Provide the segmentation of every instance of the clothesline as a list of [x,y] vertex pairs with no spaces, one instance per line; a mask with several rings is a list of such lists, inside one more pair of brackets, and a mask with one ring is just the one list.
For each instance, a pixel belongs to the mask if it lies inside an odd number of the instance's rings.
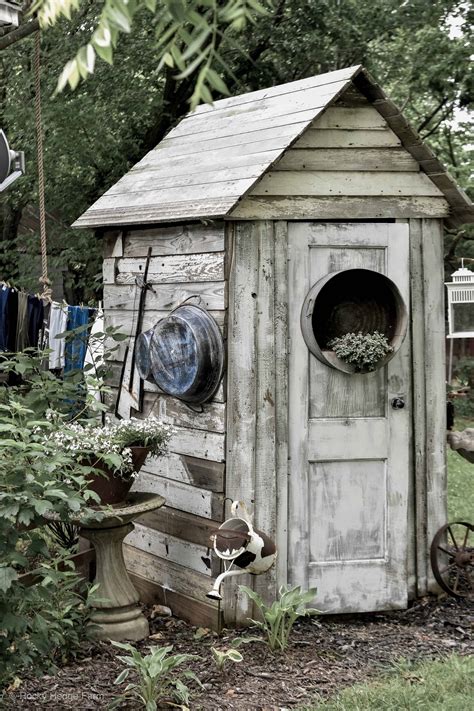
[[[30,294],[23,290],[19,290],[4,281],[0,289],[0,352],[21,352],[27,348],[50,349],[48,368],[58,373],[83,369],[88,344],[89,332],[97,312],[96,308],[80,305],[70,305],[64,302],[44,300],[38,295]],[[79,331],[68,338],[59,336],[77,329]]]

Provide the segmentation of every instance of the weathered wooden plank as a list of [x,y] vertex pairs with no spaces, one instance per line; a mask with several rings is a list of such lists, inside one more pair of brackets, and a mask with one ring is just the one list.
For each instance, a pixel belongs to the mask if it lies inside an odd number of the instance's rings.
[[[224,252],[189,255],[168,255],[150,258],[148,274],[148,284],[199,282],[215,282],[224,280]],[[145,266],[145,258],[124,258],[116,260],[117,273],[115,283],[122,284],[133,282],[136,276],[142,274]]]
[[176,175],[170,175],[166,165],[158,170],[136,171],[132,173],[128,173],[108,191],[107,197],[122,195],[126,193],[140,193],[145,201],[150,192],[159,197],[162,193],[167,194],[170,188],[181,188],[184,194],[188,194],[188,190],[196,186],[205,186],[206,194],[210,185],[219,184],[218,188],[228,183],[233,185],[235,181],[257,179],[268,166],[268,161],[256,164],[232,168],[225,168],[204,172],[197,170],[180,173]]
[[[122,257],[123,255],[123,232],[119,230],[112,230],[105,232],[102,238],[103,248],[103,258]],[[146,256],[146,251],[143,255]]]
[[292,220],[325,219],[398,218],[421,217],[445,217],[449,215],[449,206],[445,198],[431,197],[375,197],[371,198],[357,197],[304,197],[300,196],[288,197],[255,197],[246,197],[230,214],[230,219],[275,219]]
[[151,256],[190,254],[224,251],[224,223],[213,223],[211,224],[189,224],[172,227],[151,228],[131,230],[125,233],[124,238],[123,255],[118,256],[133,257],[146,257],[151,246]]
[[198,544],[207,548],[210,544],[210,536],[219,526],[221,522],[208,519],[180,511],[165,506],[154,511],[146,513],[139,518],[137,522],[148,527],[190,542]]
[[170,451],[177,453],[215,461],[225,461],[225,436],[223,434],[195,429],[189,429],[180,427],[176,427],[170,441]]
[[160,494],[165,497],[167,505],[172,508],[206,518],[217,520],[221,519],[223,515],[224,499],[223,495],[175,481],[149,473],[146,466],[141,471],[133,486],[133,491],[143,491]]
[[[226,308],[226,284],[223,280],[216,282],[194,282],[183,284],[156,284],[153,289],[148,291],[146,299],[146,307],[150,310],[171,310],[190,297],[197,295],[201,297],[203,306],[210,310],[222,310]],[[105,284],[104,289],[104,309],[134,310],[134,292],[135,286],[131,284]]]
[[[155,555],[205,575],[211,576],[211,558],[208,546],[202,546],[150,528],[135,522],[135,529],[125,537],[124,543],[146,552],[150,552]],[[214,570],[214,575],[218,575],[219,566]]]
[[[275,311],[274,236],[273,221],[261,221],[256,224],[253,237],[258,243],[259,262],[258,270],[256,341],[257,359],[255,453],[255,492],[254,497],[255,525],[275,540],[276,534],[276,504],[277,496],[275,470],[276,466],[276,423],[275,402],[276,398],[275,369],[275,350],[274,333]],[[272,568],[268,573],[255,579],[255,588],[264,599],[269,602],[275,598],[276,588],[276,569]]]
[[212,151],[225,151],[225,156],[246,155],[252,155],[267,151],[282,150],[307,127],[307,120],[301,120],[296,123],[259,130],[243,135],[238,133],[220,138],[212,137],[206,140],[201,140],[194,143],[172,144],[168,146],[162,143],[153,151],[146,155],[143,161],[147,160],[150,164],[163,166],[168,162],[172,164],[175,157],[206,154]]
[[350,172],[327,171],[323,173],[315,171],[305,170],[304,172],[292,171],[271,171],[264,176],[251,192],[251,196],[279,195],[284,196],[304,195],[327,196],[423,196],[442,197],[442,193],[424,173],[404,172],[378,172],[364,171]]
[[224,477],[225,465],[224,463],[207,460],[196,457],[170,453],[165,457],[149,458],[147,462],[144,470],[151,474],[160,476],[177,481],[208,490],[218,492],[224,492]]
[[255,134],[287,126],[293,126],[295,136],[323,109],[320,107],[296,112],[292,114],[284,114],[253,121],[244,121],[239,117],[220,126],[217,122],[213,129],[209,124],[207,131],[196,134],[191,133],[174,138],[172,133],[162,141],[163,148],[171,148],[179,145],[183,149],[187,144],[194,146],[202,140],[203,142],[215,141],[237,135],[242,144],[255,139]]
[[287,548],[288,542],[288,410],[288,345],[289,341],[288,320],[288,226],[286,222],[277,222],[274,226],[275,259],[274,268],[275,296],[275,426],[276,451],[275,472],[277,493],[276,500],[276,532],[275,541],[277,546],[278,554],[276,565],[276,575],[277,587],[287,584],[288,564]]
[[351,67],[310,77],[288,84],[279,85],[267,88],[246,94],[231,97],[220,100],[211,105],[203,104],[196,109],[194,113],[200,115],[218,110],[226,110],[234,106],[234,108],[246,103],[252,103],[278,96],[282,96],[324,85],[346,80],[347,82],[360,70],[359,66]]
[[386,130],[386,122],[377,110],[371,106],[356,108],[352,107],[348,108],[335,105],[337,106],[329,106],[322,115],[315,119],[313,126],[319,129],[351,129],[374,130]]
[[206,601],[206,595],[212,585],[212,578],[184,567],[132,546],[124,544],[123,549],[126,566],[128,571],[152,582],[158,583],[166,589],[196,599]]
[[426,534],[426,398],[425,361],[426,354],[424,342],[425,336],[425,303],[423,269],[423,238],[420,219],[410,220],[410,237],[411,323],[413,386],[413,415],[412,419],[413,437],[413,459],[416,484],[414,488],[415,506],[416,574],[416,592],[419,597],[427,594],[427,556],[428,544]]
[[354,147],[365,148],[396,147],[401,145],[401,141],[395,133],[388,128],[384,130],[342,129],[321,129],[315,128],[313,124],[295,143],[293,148],[317,148],[322,147],[343,148]]
[[132,573],[130,576],[133,584],[140,596],[140,600],[148,604],[161,604],[170,607],[174,615],[188,622],[193,625],[220,631],[221,627],[220,620],[221,615],[216,604],[212,604],[209,600],[205,602],[168,590],[157,583],[148,580],[138,575]]
[[123,205],[109,207],[106,202],[98,202],[85,213],[73,224],[73,228],[81,228],[120,225],[125,226],[143,224],[152,224],[160,222],[169,222],[219,218],[224,217],[238,199],[239,195],[222,198],[203,198],[195,200],[178,200],[165,203],[157,203],[142,205],[128,205],[125,201]]
[[[130,173],[148,173],[152,180],[156,172],[159,176],[165,171],[171,176],[193,173],[214,173],[216,169],[216,156],[212,151],[174,157],[172,161],[166,160],[162,157],[158,160],[154,153],[162,153],[157,150],[149,154],[131,169]],[[281,147],[273,146],[271,150],[258,150],[258,146],[250,144],[249,151],[239,152],[237,148],[233,149],[229,147],[226,157],[225,164],[227,168],[240,168],[246,166],[252,166],[264,163],[268,165],[276,159],[281,151]]]
[[[288,95],[266,99],[256,103],[248,103],[240,105],[238,109],[225,109],[213,111],[211,121],[209,115],[203,116],[192,114],[182,120],[168,135],[164,141],[182,141],[189,137],[193,140],[201,135],[205,136],[213,132],[217,135],[228,135],[229,130],[247,134],[255,126],[259,128],[264,126],[281,125],[298,121],[298,114],[307,114],[310,121],[321,110],[347,85],[345,80],[338,82],[314,87]],[[371,110],[378,116],[378,112]]]
[[114,284],[116,275],[116,266],[117,260],[112,257],[108,258],[104,258],[102,267],[103,281],[104,284]]
[[[426,475],[427,509],[426,532],[429,546],[438,529],[447,521],[446,439],[446,400],[445,381],[446,377],[445,342],[443,233],[442,222],[435,220],[423,220],[421,224],[423,244],[423,267],[425,307],[424,314],[426,405]],[[428,580],[428,589],[432,591],[438,589],[429,566],[427,566]],[[429,556],[429,548],[425,555]]]
[[[232,396],[229,400],[227,414],[227,447],[226,494],[233,499],[242,499],[249,503],[254,499],[255,485],[255,455],[256,399],[256,362],[257,358],[255,336],[257,319],[258,269],[259,258],[258,251],[258,240],[255,239],[254,226],[246,223],[235,223],[233,227],[233,249],[232,262],[233,268],[229,278],[229,328],[228,351],[228,388]],[[226,621],[233,624],[243,623],[246,618],[251,615],[252,606],[246,598],[238,592],[238,587],[229,581],[224,590],[224,606]],[[239,580],[243,584],[252,584],[250,580]]]
[[330,148],[298,149],[291,149],[273,166],[272,171],[286,170],[293,171],[383,171],[395,171],[399,172],[412,171],[419,171],[420,166],[405,149],[395,148],[369,148],[365,149],[353,148]]
[[226,407],[224,403],[204,403],[198,410],[191,408],[188,404],[170,396],[158,395],[153,395],[146,392],[142,411],[144,418],[152,414],[162,419],[170,422],[180,427],[185,427],[204,430],[212,432],[225,432],[226,420]]

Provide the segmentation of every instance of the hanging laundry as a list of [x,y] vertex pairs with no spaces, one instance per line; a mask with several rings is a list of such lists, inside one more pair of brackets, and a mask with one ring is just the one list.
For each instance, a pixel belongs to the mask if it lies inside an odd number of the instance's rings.
[[101,306],[99,302],[99,307],[93,324],[92,325],[86,351],[85,361],[85,365],[93,366],[86,371],[86,383],[88,391],[98,402],[101,402],[101,386],[103,382],[98,376],[98,371],[104,364],[104,342],[102,338],[95,338],[95,336],[104,332],[104,315]]
[[28,311],[28,293],[21,291],[18,294],[18,311],[16,335],[16,339],[15,350],[18,352],[23,351],[28,345],[28,328],[29,324]]
[[64,368],[65,364],[65,338],[57,338],[58,334],[65,333],[67,326],[68,314],[66,306],[57,302],[52,302],[51,306],[49,322],[49,347],[51,350],[49,357],[49,367],[51,370]]
[[0,351],[7,351],[7,325],[8,301],[10,289],[5,286],[0,290]]
[[17,290],[8,286],[4,286],[0,292],[0,351],[14,352],[16,347],[16,333],[18,310],[18,294]]
[[65,350],[65,361],[64,372],[66,373],[72,370],[82,370],[84,365],[85,358],[88,339],[88,330],[87,326],[94,310],[81,306],[68,306],[67,332],[79,329],[74,337],[67,340]]
[[35,348],[39,346],[39,334],[43,327],[44,315],[44,307],[43,300],[36,296],[28,295],[28,346]]

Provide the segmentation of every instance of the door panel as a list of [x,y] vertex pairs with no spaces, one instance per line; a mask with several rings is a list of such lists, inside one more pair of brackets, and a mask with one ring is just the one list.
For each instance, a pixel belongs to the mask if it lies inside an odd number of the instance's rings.
[[[374,373],[349,375],[329,367],[317,360],[308,350],[301,334],[300,313],[305,296],[311,287],[329,272],[357,268],[373,269],[385,274],[395,282],[408,306],[409,271],[408,258],[408,224],[399,223],[290,223],[289,229],[290,368],[289,373],[290,402],[289,575],[291,582],[319,588],[315,606],[331,612],[365,611],[403,607],[407,604],[406,556],[407,552],[407,506],[409,451],[409,368],[410,347],[408,337],[395,357],[383,368]],[[401,410],[392,409],[390,402],[395,397],[402,397],[407,405]]]

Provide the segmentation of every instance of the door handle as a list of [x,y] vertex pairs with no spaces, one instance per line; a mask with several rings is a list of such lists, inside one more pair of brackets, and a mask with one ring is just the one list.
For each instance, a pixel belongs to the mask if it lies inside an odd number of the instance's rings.
[[396,397],[391,400],[391,405],[393,409],[402,409],[405,407],[405,403],[404,399],[399,397]]

